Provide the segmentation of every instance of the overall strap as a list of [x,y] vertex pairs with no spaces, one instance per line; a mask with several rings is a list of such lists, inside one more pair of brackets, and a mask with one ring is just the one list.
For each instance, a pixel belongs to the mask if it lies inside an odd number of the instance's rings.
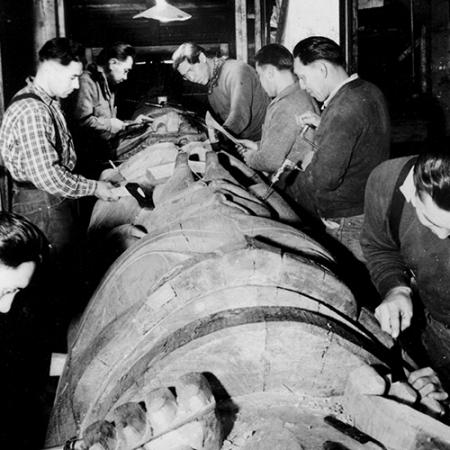
[[397,179],[388,210],[387,216],[388,218],[388,225],[391,236],[397,245],[400,246],[399,231],[400,222],[404,207],[405,202],[405,198],[400,189],[406,178],[417,160],[417,157],[413,157],[406,162],[402,168]]
[[56,138],[55,146],[58,153],[61,154],[63,150],[62,141],[57,121],[50,107],[45,103],[41,97],[34,93],[30,92],[29,93],[25,93],[14,96],[10,102],[8,108],[14,103],[24,99],[33,99],[38,101],[44,104],[47,108],[51,117],[55,131],[55,140]]
[[[0,157],[0,210],[5,211],[12,211],[12,191],[13,181],[9,172]],[[47,107],[54,126],[56,143],[55,143],[56,151],[61,155],[63,150],[61,137],[56,119],[50,107],[36,94],[31,92],[17,95],[13,97],[8,106],[8,108],[13,104],[23,99],[33,99],[42,103]]]

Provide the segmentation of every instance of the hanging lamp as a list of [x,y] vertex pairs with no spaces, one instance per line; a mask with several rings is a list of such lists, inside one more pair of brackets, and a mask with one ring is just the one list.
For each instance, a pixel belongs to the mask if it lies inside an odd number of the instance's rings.
[[169,4],[168,4],[166,0],[156,0],[156,5],[132,17],[134,18],[132,19],[141,18],[153,19],[164,23],[176,21],[183,21],[187,20],[192,17],[192,16],[177,8]]

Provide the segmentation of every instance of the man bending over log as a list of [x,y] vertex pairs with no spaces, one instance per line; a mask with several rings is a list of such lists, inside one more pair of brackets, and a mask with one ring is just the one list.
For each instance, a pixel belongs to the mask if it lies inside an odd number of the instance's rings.
[[307,92],[300,88],[297,78],[293,72],[293,56],[284,46],[277,44],[269,44],[259,50],[255,57],[256,68],[261,84],[268,95],[272,100],[268,107],[263,126],[261,140],[257,142],[246,140],[239,141],[245,147],[244,160],[251,168],[272,173],[277,171],[288,157],[296,163],[302,160],[311,150],[311,145],[301,137],[301,130],[296,118],[309,111],[319,113],[318,107],[315,101]]
[[446,389],[450,389],[450,304],[449,300],[450,286],[450,153],[444,152],[423,154],[418,157],[405,157],[387,161],[378,166],[371,174],[367,184],[365,199],[365,220],[361,240],[371,277],[383,300],[374,312],[383,329],[397,339],[399,334],[410,326],[412,318],[423,318],[421,338],[429,363],[440,377]]
[[390,123],[386,101],[381,91],[374,85],[362,79],[357,74],[347,75],[342,49],[333,41],[323,36],[312,36],[301,41],[294,47],[294,71],[297,75],[301,86],[322,104],[322,111],[320,116],[313,112],[306,112],[301,116],[300,125],[315,128],[314,141],[314,155],[309,165],[304,172],[298,172],[295,182],[291,183],[289,194],[294,200],[324,222],[327,232],[348,248],[358,259],[363,260],[359,239],[363,218],[364,190],[370,171],[389,156],[390,134]]
[[95,177],[99,176],[101,171],[105,168],[104,163],[111,159],[115,160],[115,149],[118,143],[117,137],[119,132],[125,129],[126,123],[117,118],[117,108],[115,104],[115,93],[119,84],[127,80],[128,74],[134,65],[135,51],[133,47],[120,41],[110,46],[103,48],[97,58],[95,64],[90,64],[80,76],[80,86],[73,104],[70,108],[70,115],[73,120],[73,128],[76,146],[80,159],[82,170]]
[[191,82],[206,86],[208,90],[208,100],[213,111],[223,122],[223,126],[236,137],[259,141],[261,137],[261,130],[269,100],[260,83],[254,69],[249,65],[241,61],[208,56],[200,46],[189,42],[181,45],[172,55],[173,67],[181,74],[183,78]]

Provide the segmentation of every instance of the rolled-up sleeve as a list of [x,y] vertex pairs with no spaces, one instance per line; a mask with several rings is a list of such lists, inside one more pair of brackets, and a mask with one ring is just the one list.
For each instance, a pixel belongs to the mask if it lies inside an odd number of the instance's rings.
[[387,216],[392,194],[393,193],[386,190],[387,183],[383,174],[383,169],[387,166],[384,164],[375,169],[370,176],[367,183],[365,194],[365,217],[361,237],[361,244],[364,256],[367,260],[367,264],[372,280],[381,296],[384,297],[388,291],[397,286],[409,286],[410,281],[408,268],[403,259],[399,248],[390,235]]

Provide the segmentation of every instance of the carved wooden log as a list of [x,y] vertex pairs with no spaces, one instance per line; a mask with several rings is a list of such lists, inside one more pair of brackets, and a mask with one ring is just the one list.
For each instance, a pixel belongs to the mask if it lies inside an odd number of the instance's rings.
[[[106,430],[101,436],[117,436],[109,429],[115,413],[131,408],[138,424],[126,430],[132,441],[142,438],[148,419],[161,428],[161,422],[153,409],[147,409],[145,421],[136,405],[144,399],[158,397],[168,423],[175,402],[164,388],[175,385],[185,373],[199,372],[206,376],[216,399],[227,399],[244,411],[257,404],[256,415],[277,414],[276,408],[283,405],[297,411],[315,411],[315,415],[343,414],[343,402],[350,375],[363,366],[381,367],[388,373],[392,358],[369,313],[360,315],[351,291],[334,273],[334,260],[322,247],[296,228],[275,220],[274,210],[249,188],[263,182],[256,174],[225,155],[210,154],[206,157],[206,168],[202,179],[195,182],[185,156],[179,156],[173,175],[155,197],[155,210],[139,210],[134,223],[144,227],[148,233],[124,252],[111,267],[99,286],[83,316],[61,379],[48,431],[47,445],[55,445],[75,434],[96,436],[99,429]],[[307,429],[316,440],[311,448],[319,448],[331,437],[336,440],[336,430]],[[215,440],[210,446],[198,447],[198,443],[191,442],[180,448],[220,448]],[[290,448],[291,436],[287,436],[280,448]],[[200,432],[198,427],[190,429],[193,437]],[[338,443],[349,443],[339,434]]]
[[158,108],[146,107],[139,110],[136,114],[145,114],[154,119],[154,124],[149,128],[137,135],[124,136],[119,145],[117,151],[118,157],[123,160],[127,159],[154,144],[172,142],[172,143],[183,144],[193,141],[198,141],[206,139],[202,125],[202,120],[193,114],[185,112],[173,107],[164,107]]
[[220,450],[222,442],[221,427],[215,412],[215,401],[207,381],[203,375],[196,373],[189,373],[179,378],[173,387],[175,394],[167,387],[151,390],[141,402],[126,402],[117,406],[107,419],[97,421],[88,426],[83,434],[84,450],[122,450],[142,448],[149,450]]

